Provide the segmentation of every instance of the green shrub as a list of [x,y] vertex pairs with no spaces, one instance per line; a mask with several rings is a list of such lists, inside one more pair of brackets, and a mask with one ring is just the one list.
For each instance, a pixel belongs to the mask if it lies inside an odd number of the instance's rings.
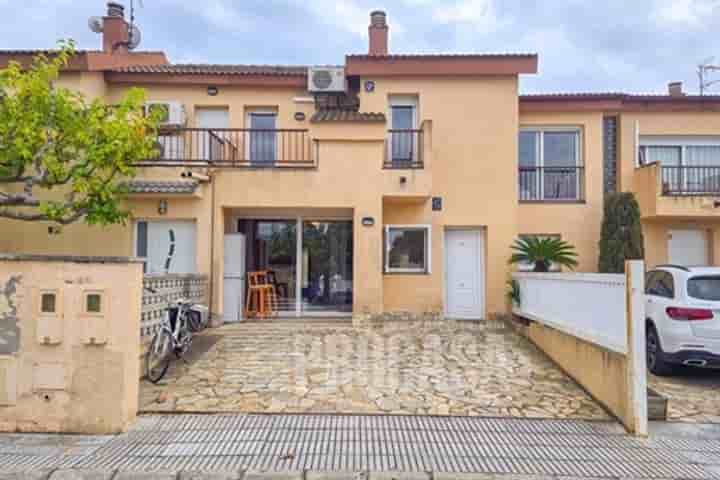
[[604,215],[599,246],[599,255],[598,270],[602,273],[624,273],[626,260],[644,259],[644,244],[639,206],[633,194],[627,192],[611,193],[606,197],[604,205]]

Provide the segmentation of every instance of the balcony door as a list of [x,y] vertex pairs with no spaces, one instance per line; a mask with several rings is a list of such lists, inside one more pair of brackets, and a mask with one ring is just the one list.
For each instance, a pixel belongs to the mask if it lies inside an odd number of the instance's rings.
[[195,117],[197,128],[204,129],[199,134],[199,141],[197,145],[196,158],[204,160],[222,160],[222,140],[226,135],[226,129],[230,128],[229,111],[227,107],[200,107],[195,109]]
[[277,158],[277,114],[273,111],[252,111],[247,114],[247,124],[250,128],[248,142],[248,156],[250,163],[254,166],[273,166]]
[[414,97],[404,97],[392,97],[390,101],[390,124],[388,152],[392,166],[410,166],[417,160],[417,138],[415,134],[418,122],[417,107],[417,99]]

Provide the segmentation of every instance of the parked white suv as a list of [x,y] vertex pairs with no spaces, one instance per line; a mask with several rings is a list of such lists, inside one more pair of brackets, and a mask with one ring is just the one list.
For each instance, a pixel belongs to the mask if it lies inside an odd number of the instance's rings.
[[720,368],[720,267],[687,267],[672,265],[660,265],[647,273],[645,281],[647,329],[647,361],[649,370],[656,375],[667,375],[672,373],[674,364],[705,368]]

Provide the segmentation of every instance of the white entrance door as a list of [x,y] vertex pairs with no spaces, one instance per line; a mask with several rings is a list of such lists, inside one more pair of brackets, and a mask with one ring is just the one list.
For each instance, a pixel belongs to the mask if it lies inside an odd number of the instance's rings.
[[672,264],[692,266],[708,265],[708,252],[707,233],[703,230],[670,230],[668,236],[668,262]]
[[484,295],[483,236],[481,230],[454,230],[445,231],[446,305],[446,316],[451,318],[468,319],[482,319],[484,312]]
[[146,258],[146,273],[196,273],[196,224],[192,221],[137,221],[137,240],[136,255]]

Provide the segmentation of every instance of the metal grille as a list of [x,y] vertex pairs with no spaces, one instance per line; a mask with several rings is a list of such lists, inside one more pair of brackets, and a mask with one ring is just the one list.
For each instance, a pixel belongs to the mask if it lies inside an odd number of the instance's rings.
[[701,479],[720,478],[709,467],[720,463],[720,443],[711,440],[661,437],[648,440],[626,436],[616,424],[576,421],[410,416],[312,415],[183,415],[142,417],[129,433],[113,437],[32,436],[0,436],[0,471],[57,468],[133,471],[144,470],[196,471],[245,470],[296,471],[430,471],[454,473],[463,472],[615,478],[674,478]]

